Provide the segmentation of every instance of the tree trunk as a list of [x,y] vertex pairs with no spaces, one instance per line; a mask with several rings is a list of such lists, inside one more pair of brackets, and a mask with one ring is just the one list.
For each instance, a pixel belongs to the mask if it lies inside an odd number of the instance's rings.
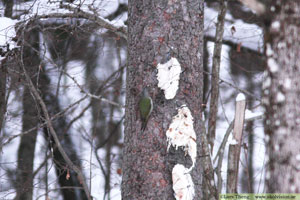
[[[37,134],[37,129],[32,131],[28,134],[22,136],[21,139],[18,151],[18,157],[17,180],[17,191],[16,200],[31,200],[33,192],[33,167],[35,147],[36,140]],[[23,54],[23,59],[21,64],[23,64],[35,86],[37,83],[37,78],[38,67],[40,63],[40,59],[38,54],[39,50],[39,33],[36,28],[30,31],[26,31],[36,24],[31,24],[26,27],[24,36],[24,44],[21,54]],[[38,108],[37,104],[35,100],[32,96],[28,85],[26,83],[24,84],[23,101],[22,131],[24,132],[34,127],[38,126],[39,120],[38,112]]]
[[[61,193],[64,200],[70,200],[68,199],[77,200],[84,200],[88,199],[83,189],[82,182],[79,177],[77,173],[71,168],[74,166],[69,166],[59,150],[53,138],[49,132],[49,128],[45,126],[44,131],[47,140],[51,141],[50,142],[53,154],[53,162],[54,160],[56,174],[58,178],[58,182],[61,188]],[[81,164],[80,159],[75,149],[74,144],[71,137],[72,133],[66,132],[66,127],[68,127],[66,118],[63,114],[60,118],[52,121],[53,128],[54,128],[64,150],[73,163],[81,170]],[[49,113],[51,117],[60,112],[61,110],[59,103],[58,97],[55,95],[50,82],[50,78],[48,76],[46,71],[42,71],[40,75],[40,80],[39,84],[42,98],[46,105]],[[42,118],[45,119],[45,117]]]
[[[72,166],[69,166],[63,157],[50,133],[48,127],[45,127],[44,130],[46,137],[52,145],[53,158],[55,166],[56,173],[58,178],[58,182],[61,188],[61,193],[64,200],[84,200],[88,199],[83,189],[82,182],[79,178],[78,174],[73,170],[72,171]],[[81,164],[80,159],[75,149],[74,143],[72,142],[71,133],[66,132],[67,123],[65,115],[60,117],[60,118],[53,121],[52,124],[60,140],[62,146],[67,155],[76,166],[81,169]],[[41,75],[40,87],[41,95],[47,107],[50,116],[53,116],[61,111],[58,98],[53,93],[51,86],[50,80],[48,76],[44,70]]]
[[299,169],[300,163],[300,106],[300,54],[300,26],[299,22],[300,16],[300,8],[299,1],[294,0],[288,1],[273,1],[270,11],[273,11],[273,17],[266,35],[266,50],[268,69],[268,74],[264,83],[264,101],[266,110],[265,129],[269,159],[268,167],[266,173],[266,184],[268,193],[300,193],[300,173]]
[[5,118],[6,108],[6,87],[7,71],[5,62],[4,60],[1,64],[0,62],[0,145],[1,143],[0,151],[2,147],[2,134],[1,132],[3,124]]
[[[180,163],[189,168],[192,163],[188,155],[180,148],[176,151],[173,147],[167,153],[167,141],[166,134],[172,119],[177,113],[177,109],[184,104],[190,109],[194,118],[194,129],[197,135],[197,156],[196,165],[191,172],[195,188],[195,199],[200,199],[202,195],[202,180],[201,176],[202,168],[200,161],[200,131],[202,131],[201,116],[203,88],[203,1],[194,0],[188,1],[167,1],[163,0],[153,1],[139,1],[131,0],[129,4],[128,43],[128,51],[129,55],[127,73],[125,132],[123,158],[122,198],[125,200],[130,199],[174,199],[171,172],[175,164]],[[166,63],[172,57],[176,58],[182,67],[179,86],[176,96],[170,100],[166,100],[164,94],[157,86],[156,73],[158,64]],[[146,128],[144,132],[141,131],[141,123],[138,105],[143,89],[148,85],[149,93],[153,101],[154,107]]]

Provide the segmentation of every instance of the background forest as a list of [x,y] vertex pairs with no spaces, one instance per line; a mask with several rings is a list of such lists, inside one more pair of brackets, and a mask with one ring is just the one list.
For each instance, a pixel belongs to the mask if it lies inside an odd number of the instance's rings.
[[[0,199],[54,199],[75,200],[87,199],[87,191],[95,199],[121,199],[122,158],[125,106],[125,86],[127,63],[127,34],[128,2],[124,0],[64,0],[1,0],[0,5],[0,149]],[[204,19],[203,66],[204,70],[203,113],[208,132],[215,131],[214,147],[211,157],[213,161],[226,132],[231,131],[230,125],[234,118],[236,96],[240,93],[244,93],[247,100],[246,120],[244,125],[243,142],[241,153],[238,187],[238,192],[249,193],[265,193],[264,183],[266,162],[261,99],[265,66],[263,29],[265,25],[265,20],[239,1],[218,1],[210,0],[204,2]],[[224,23],[222,39],[222,49],[220,57],[220,76],[216,81],[220,92],[217,96],[217,109],[211,110],[210,104],[213,91],[212,64],[213,66],[216,29],[219,23]],[[226,180],[228,143],[224,151],[224,158],[221,173],[222,178],[221,191],[226,192]],[[211,115],[216,119],[216,129],[211,131],[215,125],[211,125]],[[220,17],[222,8],[226,17]],[[214,167],[220,166],[214,161]]]

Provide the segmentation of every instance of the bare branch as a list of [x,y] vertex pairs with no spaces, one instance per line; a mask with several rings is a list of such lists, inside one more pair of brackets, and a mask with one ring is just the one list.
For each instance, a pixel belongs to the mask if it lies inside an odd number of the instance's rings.
[[74,12],[75,16],[81,17],[87,19],[94,21],[100,26],[109,30],[115,33],[121,37],[127,40],[127,29],[125,26],[121,27],[117,27],[110,23],[109,22],[109,21],[97,16],[97,15],[86,12],[81,10],[80,8],[65,4],[61,4],[61,8],[64,8]]
[[221,0],[220,3],[220,8],[218,16],[218,22],[216,26],[215,44],[214,48],[213,59],[212,69],[211,86],[211,95],[210,106],[208,124],[208,137],[209,143],[211,147],[211,152],[213,151],[214,141],[215,140],[216,124],[218,112],[219,87],[219,78],[220,64],[221,58],[222,42],[224,30],[224,26],[225,16],[227,8],[227,0]]
[[[47,122],[45,122],[36,127],[34,127],[26,131],[19,134],[14,135],[9,137],[1,146],[0,149],[4,147],[4,146],[8,144],[14,139],[21,136],[28,134],[34,130],[41,128],[42,128],[47,125]],[[51,119],[52,121],[58,118],[69,110],[73,107],[81,102],[87,98],[88,98],[88,95],[85,95],[85,96],[78,100],[72,104],[71,104],[66,108],[60,112],[51,117]]]
[[35,87],[26,71],[25,67],[22,65],[25,76],[26,79],[29,84],[29,88],[39,104],[40,104],[43,113],[46,121],[47,123],[47,127],[49,128],[51,136],[52,136],[56,144],[59,151],[64,159],[70,167],[72,169],[77,173],[79,179],[82,184],[84,190],[88,199],[91,200],[91,196],[89,192],[89,190],[84,178],[83,174],[79,168],[73,163],[64,150],[55,131],[53,127],[52,122],[50,117],[45,103]]
[[66,72],[64,72],[67,76],[73,80],[76,85],[80,88],[81,92],[82,92],[89,96],[89,97],[97,99],[110,104],[118,107],[124,108],[125,106],[115,102],[102,97],[101,95],[99,96],[95,95],[85,91],[85,89],[77,82],[75,78],[70,75]]
[[81,10],[78,8],[73,7],[69,5],[66,5],[62,4],[61,7],[63,8],[70,9],[68,10],[75,12],[73,13],[55,13],[38,15],[34,16],[35,21],[36,20],[40,19],[55,18],[63,18],[61,19],[68,18],[80,18],[87,19],[96,23],[99,27],[108,29],[109,31],[113,32],[122,38],[125,38],[123,39],[127,40],[127,30],[126,26],[118,27],[113,24],[108,20],[89,13]]
[[[240,47],[239,44],[234,42],[235,41],[227,40],[223,38],[222,40],[222,44],[227,45],[234,49],[237,49],[239,45],[239,47],[241,52],[245,52],[259,56],[264,56],[261,52],[253,50],[253,49],[247,47],[242,45]],[[209,36],[210,35],[206,35],[205,34],[204,39],[208,41],[215,42],[215,37]]]
[[[224,83],[229,86],[237,90],[238,91],[243,93],[247,95],[252,97],[254,99],[260,102],[261,102],[261,99],[259,98],[255,95],[245,90],[240,88],[232,83],[229,82],[221,78],[219,78],[219,84]],[[212,76],[212,74],[210,72],[204,71],[204,73],[209,75]]]

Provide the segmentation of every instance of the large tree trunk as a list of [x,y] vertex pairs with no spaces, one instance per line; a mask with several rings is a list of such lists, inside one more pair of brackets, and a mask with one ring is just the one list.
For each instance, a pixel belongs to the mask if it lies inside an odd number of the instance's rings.
[[265,129],[269,159],[266,175],[266,180],[267,192],[292,193],[300,193],[300,145],[299,147],[300,139],[300,76],[300,26],[299,22],[300,16],[300,5],[298,0],[291,0],[289,1],[273,1],[272,9],[274,16],[267,31],[266,51],[268,67],[268,75],[264,83],[264,101],[266,110]]
[[[169,154],[167,151],[167,141],[166,134],[172,119],[177,113],[177,108],[185,103],[191,111],[194,118],[194,128],[197,135],[197,154],[198,158],[195,167],[192,172],[192,176],[195,186],[195,191],[196,195],[194,199],[198,199],[202,196],[201,183],[201,175],[202,167],[200,163],[200,133],[202,129],[201,118],[201,108],[203,89],[203,1],[196,0],[188,1],[167,1],[163,0],[153,1],[139,1],[134,0],[129,1],[128,48],[129,55],[127,73],[125,132],[123,159],[123,169],[122,198],[125,200],[130,199],[174,199],[171,174],[173,166],[178,163],[182,163],[187,167],[191,167],[191,160],[182,149],[175,150],[171,148]],[[180,76],[179,88],[174,99],[166,100],[163,93],[157,86],[156,74],[157,72],[157,64],[161,63],[165,63],[172,57],[177,58],[181,66],[183,71]],[[149,86],[149,91],[154,103],[154,108],[145,131],[141,133],[141,122],[138,107],[141,91],[147,86]]]

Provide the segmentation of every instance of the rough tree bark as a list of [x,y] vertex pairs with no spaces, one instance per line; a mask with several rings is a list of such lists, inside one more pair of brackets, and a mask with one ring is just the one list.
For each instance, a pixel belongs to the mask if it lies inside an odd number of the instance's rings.
[[[202,180],[201,176],[202,168],[199,158],[202,154],[200,143],[200,133],[202,129],[201,122],[203,83],[203,1],[194,0],[188,1],[167,1],[163,0],[153,1],[141,1],[134,0],[129,1],[128,50],[129,55],[127,72],[125,133],[123,157],[122,199],[174,199],[172,187],[171,171],[175,163],[182,163],[187,167],[191,167],[191,160],[182,149],[176,150],[171,148],[168,154],[167,149],[166,132],[171,122],[172,117],[177,114],[177,107],[185,104],[189,107],[194,118],[194,128],[197,135],[197,163],[191,174],[195,185],[196,200],[202,198]],[[157,86],[156,73],[157,73],[156,64],[167,62],[172,57],[177,58],[183,70],[180,76],[179,89],[174,99],[166,100],[163,93]],[[141,133],[141,125],[138,104],[142,90],[149,85],[149,91],[154,103],[154,108],[145,131]]]
[[300,40],[299,36],[300,32],[300,26],[299,22],[300,16],[300,6],[298,0],[282,1],[277,0],[272,2],[270,9],[273,13],[273,17],[267,30],[266,47],[266,51],[268,68],[267,70],[268,74],[263,84],[264,90],[264,101],[266,110],[265,129],[269,161],[266,173],[266,185],[268,193],[276,192],[279,193],[300,193],[300,173],[299,169],[300,163],[300,109],[300,78]]

